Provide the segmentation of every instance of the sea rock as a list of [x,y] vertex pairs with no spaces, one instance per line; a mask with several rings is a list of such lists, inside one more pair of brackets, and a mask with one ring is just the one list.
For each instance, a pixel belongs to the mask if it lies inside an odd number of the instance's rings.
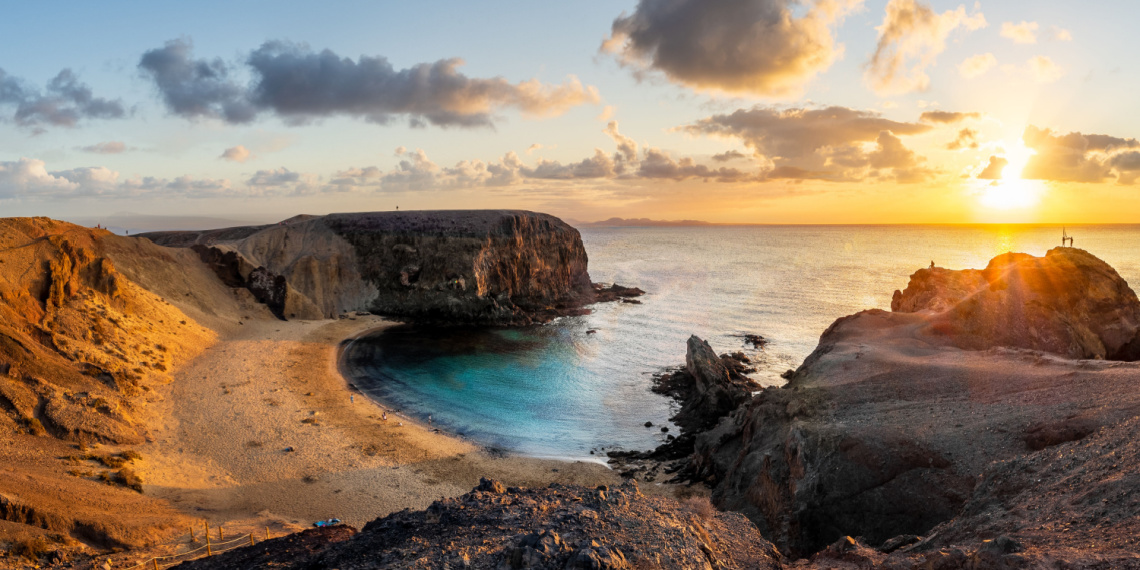
[[545,321],[595,301],[625,299],[643,293],[637,289],[618,286],[594,288],[589,279],[586,254],[578,231],[553,216],[525,211],[475,211],[378,212],[299,218],[273,225],[195,232],[160,232],[139,235],[159,244],[211,252],[203,257],[230,286],[247,287],[281,318],[332,318],[344,312],[367,311],[408,320],[484,324],[523,324]]
[[1000,346],[1034,349],[1074,358],[1102,358],[1130,361],[1140,359],[1140,300],[1113,268],[1088,252],[1073,248],[1054,248],[1040,258],[1025,254],[1011,253],[996,257],[982,270],[955,271],[938,268],[921,269],[913,274],[906,289],[895,292],[891,305],[892,311],[903,313],[925,312],[933,314],[923,332],[960,348],[979,350]]
[[680,396],[682,408],[673,421],[690,429],[711,426],[750,398],[753,390],[758,390],[760,386],[739,371],[732,355],[718,356],[707,342],[694,335],[688,339],[685,361],[684,377],[690,384],[687,391]]

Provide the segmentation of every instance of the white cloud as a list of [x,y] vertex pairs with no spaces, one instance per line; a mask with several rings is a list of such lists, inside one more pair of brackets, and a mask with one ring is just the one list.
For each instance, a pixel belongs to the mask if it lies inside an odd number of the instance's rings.
[[1050,83],[1058,80],[1064,75],[1064,71],[1054,62],[1048,57],[1039,55],[1032,58],[1027,62],[1027,66],[1034,76],[1036,81],[1040,83]]
[[882,25],[878,26],[879,38],[877,48],[866,68],[865,77],[872,89],[881,94],[898,94],[926,90],[929,86],[930,79],[925,70],[935,64],[937,56],[945,50],[947,40],[951,33],[960,28],[970,32],[987,26],[984,15],[977,11],[967,16],[965,6],[938,14],[928,5],[915,0],[889,0]]
[[958,67],[959,74],[965,78],[973,78],[984,74],[999,64],[996,58],[992,53],[985,53],[972,56],[963,61]]
[[1002,23],[1001,36],[1012,40],[1013,42],[1021,44],[1032,44],[1037,42],[1036,33],[1039,25],[1035,22],[1023,21],[1017,24],[1010,22]]
[[221,154],[220,159],[226,160],[234,162],[243,163],[253,157],[252,153],[245,147],[240,145],[234,147],[228,148]]
[[1048,38],[1053,41],[1060,41],[1069,42],[1073,40],[1072,34],[1069,30],[1056,26],[1052,26],[1050,30]]

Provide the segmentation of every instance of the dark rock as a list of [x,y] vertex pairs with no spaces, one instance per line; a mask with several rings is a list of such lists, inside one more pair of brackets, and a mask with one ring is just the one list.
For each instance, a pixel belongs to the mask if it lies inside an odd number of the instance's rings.
[[475,489],[479,491],[497,494],[502,494],[506,492],[506,489],[503,484],[496,480],[481,478],[479,484]]
[[646,421],[644,425],[644,427],[648,428],[653,426],[653,423],[650,421]]

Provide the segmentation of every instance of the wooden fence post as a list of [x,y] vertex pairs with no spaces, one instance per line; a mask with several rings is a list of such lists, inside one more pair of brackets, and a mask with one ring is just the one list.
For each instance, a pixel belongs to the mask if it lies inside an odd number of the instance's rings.
[[153,558],[152,560],[153,562],[154,570],[158,570],[158,563],[157,558]]
[[250,541],[250,545],[253,546],[255,545],[255,541],[252,532],[249,535]]
[[212,556],[212,550],[210,538],[208,532],[206,535],[206,540],[207,556]]
[[268,526],[266,527],[265,528],[266,540],[268,540],[270,539],[270,535]]
[[224,541],[223,526],[219,524],[219,541],[222,542]]

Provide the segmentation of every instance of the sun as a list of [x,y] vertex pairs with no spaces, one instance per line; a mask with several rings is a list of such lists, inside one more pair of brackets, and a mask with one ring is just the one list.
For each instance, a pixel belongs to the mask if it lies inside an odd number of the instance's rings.
[[1004,157],[1008,162],[1003,170],[1001,179],[989,181],[980,193],[979,202],[986,209],[1003,211],[1030,210],[1039,204],[1044,188],[1040,181],[1022,179],[1021,175],[1028,162],[1035,152],[1019,141],[1015,144],[1005,146],[1008,149]]

